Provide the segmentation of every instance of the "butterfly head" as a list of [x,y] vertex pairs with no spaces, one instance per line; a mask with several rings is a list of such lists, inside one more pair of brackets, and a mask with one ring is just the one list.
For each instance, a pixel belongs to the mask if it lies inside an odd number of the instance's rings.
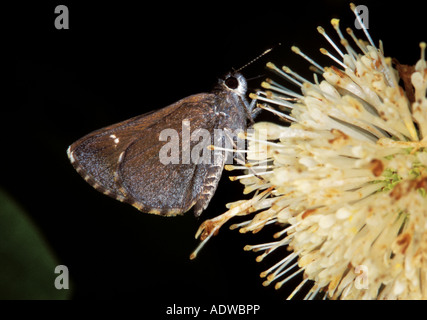
[[241,73],[235,72],[231,72],[227,74],[223,77],[224,78],[219,79],[218,87],[222,90],[230,91],[240,96],[245,96],[245,95],[247,91],[247,82],[245,78]]

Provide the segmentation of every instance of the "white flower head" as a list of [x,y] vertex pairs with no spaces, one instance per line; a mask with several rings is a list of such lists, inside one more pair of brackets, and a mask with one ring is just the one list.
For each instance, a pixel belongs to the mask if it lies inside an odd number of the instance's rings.
[[267,66],[278,74],[289,79],[300,87],[302,94],[291,91],[279,83],[269,80],[263,83],[265,90],[251,96],[258,101],[258,106],[271,111],[290,122],[289,126],[263,122],[254,124],[254,132],[248,134],[247,174],[236,178],[245,185],[245,193],[255,192],[253,198],[232,203],[227,212],[202,224],[197,234],[201,236],[202,243],[192,257],[221,226],[234,216],[254,214],[250,220],[233,226],[243,232],[256,232],[271,223],[279,223],[284,226],[283,231],[275,233],[273,242],[246,246],[246,250],[262,252],[256,259],[260,261],[276,250],[284,250],[283,259],[261,274],[265,279],[264,286],[274,282],[277,289],[299,273],[304,273],[304,279],[291,296],[311,282],[306,298],[321,296],[332,299],[427,299],[427,70],[425,58],[425,43],[421,43],[421,59],[413,66],[404,66],[384,55],[382,44],[377,48],[364,28],[369,43],[356,38],[351,29],[346,30],[360,52],[356,51],[342,33],[337,19],[332,19],[332,25],[339,35],[343,51],[330,39],[322,27],[317,30],[331,43],[340,58],[335,57],[323,48],[321,52],[331,57],[339,66],[321,67],[294,46],[293,51],[306,58],[323,77],[320,81],[315,73],[313,82],[303,78],[287,67],[280,68],[269,62]]

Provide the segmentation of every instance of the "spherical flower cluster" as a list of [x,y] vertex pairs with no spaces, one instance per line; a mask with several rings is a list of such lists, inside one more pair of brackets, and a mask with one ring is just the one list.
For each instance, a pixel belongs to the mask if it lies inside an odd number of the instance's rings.
[[320,50],[337,62],[337,66],[321,67],[296,48],[292,50],[309,60],[323,80],[314,75],[313,81],[302,78],[287,67],[280,68],[269,62],[268,67],[280,75],[289,78],[301,88],[301,95],[270,79],[262,84],[267,90],[252,95],[258,102],[258,106],[273,112],[290,123],[282,125],[264,122],[255,123],[253,133],[248,133],[247,174],[235,178],[245,185],[245,193],[255,192],[253,198],[230,204],[228,212],[202,224],[197,234],[203,240],[193,257],[205,242],[226,222],[234,216],[253,214],[248,221],[233,226],[243,232],[255,232],[272,223],[279,223],[284,226],[283,231],[275,233],[273,242],[246,246],[245,249],[261,252],[256,261],[261,261],[273,251],[284,250],[283,259],[261,274],[265,285],[272,283],[278,288],[301,272],[304,279],[291,295],[311,284],[305,298],[323,297],[331,299],[427,299],[427,70],[425,58],[425,43],[421,43],[421,59],[413,66],[404,66],[385,56],[381,44],[376,48],[365,28],[368,42],[357,39],[351,30],[346,29],[360,52],[356,51],[341,33],[338,19],[333,19],[332,24],[339,36],[344,52],[331,40],[322,27],[317,30],[332,44],[341,60],[324,49]]

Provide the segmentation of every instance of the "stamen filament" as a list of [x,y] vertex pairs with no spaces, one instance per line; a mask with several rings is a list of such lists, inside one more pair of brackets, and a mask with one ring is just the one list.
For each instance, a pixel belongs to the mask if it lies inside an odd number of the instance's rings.
[[324,48],[320,48],[320,52],[325,55],[327,56],[333,60],[338,64],[342,66],[345,69],[349,67],[343,63],[338,59],[331,54],[325,49]]
[[268,68],[274,71],[289,81],[293,83],[299,87],[303,86],[301,85],[303,84],[292,77],[290,76],[285,72],[284,72],[272,63],[270,62],[268,62],[267,65]]
[[291,275],[289,276],[285,279],[277,283],[276,283],[275,287],[276,291],[278,289],[284,284],[293,278],[297,275],[304,271],[304,268],[300,268],[302,269],[299,269]]
[[344,54],[342,52],[330,37],[328,36],[323,27],[319,26],[318,28],[317,26],[317,31],[328,41],[341,57],[344,58]]
[[[297,294],[306,283],[309,279],[307,278],[303,280],[294,290],[287,298],[287,300],[291,300],[295,295],[296,294]],[[305,301],[305,298],[304,299]]]
[[298,47],[294,46],[292,46],[291,49],[293,52],[299,55],[306,60],[312,65],[316,68],[321,72],[325,71],[324,70],[324,67],[323,67],[312,59],[302,52]]

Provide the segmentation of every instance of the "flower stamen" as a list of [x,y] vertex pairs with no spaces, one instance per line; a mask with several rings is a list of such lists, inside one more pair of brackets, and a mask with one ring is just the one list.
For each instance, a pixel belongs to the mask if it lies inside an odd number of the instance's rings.
[[324,67],[323,67],[316,62],[301,51],[298,47],[294,46],[292,46],[291,49],[293,52],[301,56],[302,57],[321,72],[321,74],[324,70]]
[[317,30],[332,46],[341,57],[342,58],[344,58],[344,54],[343,53],[329,36],[328,36],[323,27],[319,26],[318,25]]

